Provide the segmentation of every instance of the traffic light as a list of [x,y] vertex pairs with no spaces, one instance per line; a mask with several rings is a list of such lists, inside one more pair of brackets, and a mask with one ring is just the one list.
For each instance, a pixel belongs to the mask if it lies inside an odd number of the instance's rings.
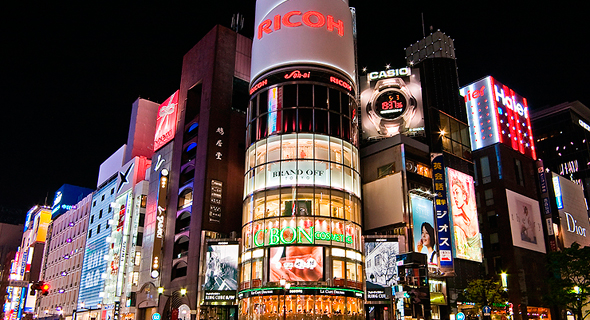
[[41,282],[40,286],[41,294],[45,296],[46,295],[48,295],[50,287],[49,283]]

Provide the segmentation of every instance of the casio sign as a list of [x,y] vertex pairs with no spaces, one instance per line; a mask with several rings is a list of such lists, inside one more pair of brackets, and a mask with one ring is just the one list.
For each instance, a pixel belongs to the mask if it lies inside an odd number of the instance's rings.
[[407,76],[411,75],[411,69],[407,67],[403,67],[405,68],[395,69],[391,69],[383,71],[377,72],[373,72],[369,73],[368,77],[369,81],[392,77],[401,76]]

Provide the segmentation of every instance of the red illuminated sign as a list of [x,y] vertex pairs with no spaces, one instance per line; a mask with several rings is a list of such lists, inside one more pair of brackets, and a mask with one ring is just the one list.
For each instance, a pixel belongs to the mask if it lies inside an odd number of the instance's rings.
[[338,34],[340,37],[344,36],[344,23],[340,20],[335,21],[334,17],[330,15],[325,16],[321,13],[317,11],[308,11],[304,13],[300,11],[290,11],[282,16],[280,15],[275,15],[271,21],[271,19],[267,19],[261,22],[258,26],[257,38],[261,39],[265,33],[269,34],[282,28],[282,26],[289,27],[298,27],[304,25],[314,28],[320,28],[325,26],[329,32],[333,32],[336,28]]
[[169,97],[165,102],[161,104],[158,110],[154,143],[154,152],[160,148],[167,143],[173,139],[176,129],[176,121],[178,106],[178,95],[179,91],[177,90],[174,94]]

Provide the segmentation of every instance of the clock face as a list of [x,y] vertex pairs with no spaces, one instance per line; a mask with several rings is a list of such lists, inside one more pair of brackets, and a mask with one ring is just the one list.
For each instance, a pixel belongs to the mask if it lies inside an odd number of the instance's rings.
[[400,90],[394,89],[389,89],[381,93],[375,100],[375,104],[374,108],[376,113],[380,116],[385,119],[391,120],[395,119],[399,117],[405,112],[408,105],[408,101],[406,97]]

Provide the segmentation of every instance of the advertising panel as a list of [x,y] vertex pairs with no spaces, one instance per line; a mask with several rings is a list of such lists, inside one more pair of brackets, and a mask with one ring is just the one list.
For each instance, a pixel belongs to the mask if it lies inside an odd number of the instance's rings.
[[369,140],[385,138],[400,134],[415,136],[424,134],[424,121],[422,97],[419,69],[415,68],[404,67],[399,69],[391,69],[379,72],[372,72],[360,79],[361,100],[361,112],[362,136],[363,140]]
[[237,241],[207,241],[206,264],[206,272],[204,286],[205,294],[204,299],[205,303],[226,302],[234,302],[236,298],[236,294],[238,287],[238,265],[239,245]]
[[538,201],[512,191],[506,189],[506,194],[509,211],[513,245],[519,247],[544,253],[546,252],[543,232],[541,215]]
[[356,79],[355,68],[352,16],[347,1],[337,0],[325,0],[321,1],[311,0],[285,1],[271,0],[256,0],[255,31],[252,48],[251,79],[255,81],[264,72],[283,66],[294,64],[320,65],[329,67],[339,70],[351,80]]
[[46,241],[48,228],[50,223],[51,223],[52,217],[51,213],[49,210],[43,209],[38,212],[38,216],[37,224],[36,229],[37,227],[36,234],[36,241],[44,243]]
[[[402,173],[399,172],[376,180],[363,185],[363,191],[364,197],[363,206],[365,212],[371,212],[371,215],[366,215],[364,222],[364,229],[368,230],[393,224],[404,222],[404,204],[403,195],[404,197],[403,186]],[[387,191],[387,196],[384,196],[384,191]]]
[[438,252],[440,266],[441,270],[448,272],[452,272],[454,268],[453,266],[452,243],[449,213],[445,180],[444,159],[442,154],[431,154],[432,169],[434,190],[435,192],[435,205],[437,225],[438,244],[439,254]]
[[430,265],[438,265],[438,254],[437,241],[435,233],[434,213],[432,201],[426,198],[411,194],[410,199],[413,218],[412,217],[413,223],[414,251],[428,255],[427,256],[427,263]]
[[559,210],[561,235],[563,239],[563,243],[565,247],[571,247],[572,243],[576,242],[582,246],[586,246],[590,245],[590,238],[589,234],[590,226],[587,214],[586,203],[584,195],[583,187],[553,172],[552,177],[555,196],[559,199],[558,204],[561,203],[561,209],[558,205]]
[[287,281],[322,281],[324,276],[323,267],[323,260],[324,256],[323,247],[305,246],[288,246],[286,247],[274,247],[270,248],[270,272],[269,281],[273,282],[277,282],[284,278]]
[[157,118],[156,122],[156,126],[154,142],[154,152],[160,148],[167,143],[173,139],[176,129],[179,89],[174,94],[169,97],[166,101],[159,106]]
[[480,262],[482,262],[482,248],[476,204],[473,177],[459,171],[447,167],[447,177],[449,193],[449,200],[451,204],[452,225],[454,236],[455,257]]
[[365,238],[365,268],[366,274],[367,300],[390,300],[392,287],[396,285],[398,276],[397,272],[396,255],[400,254],[399,248],[399,244],[396,238]]
[[467,109],[472,151],[495,143],[500,142],[536,160],[536,154],[530,121],[527,99],[522,97],[506,86],[497,81],[492,76],[488,76],[460,89],[460,94],[464,97]]

